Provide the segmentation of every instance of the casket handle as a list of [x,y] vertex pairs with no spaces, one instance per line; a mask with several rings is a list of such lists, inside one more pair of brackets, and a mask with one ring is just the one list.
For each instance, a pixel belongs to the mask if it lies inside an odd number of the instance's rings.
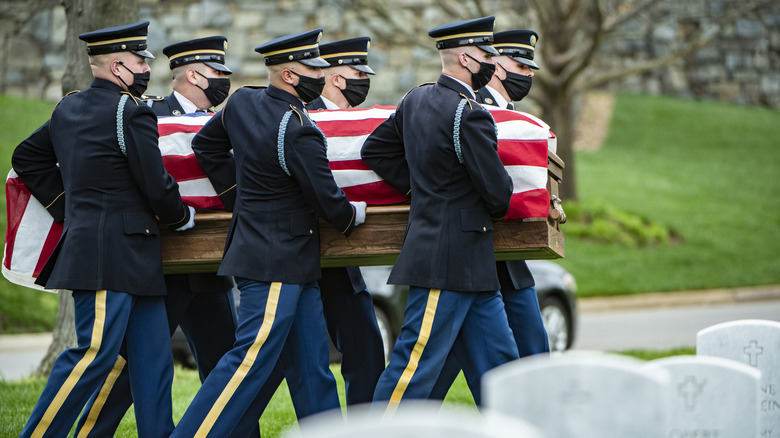
[[566,222],[566,215],[562,207],[562,201],[557,195],[551,194],[551,203],[552,209],[550,212],[550,217],[554,220],[561,224]]

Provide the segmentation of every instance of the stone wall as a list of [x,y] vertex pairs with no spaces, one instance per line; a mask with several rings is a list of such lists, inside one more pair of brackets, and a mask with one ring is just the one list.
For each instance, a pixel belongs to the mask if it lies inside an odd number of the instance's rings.
[[[263,59],[253,48],[275,37],[318,27],[324,28],[323,42],[363,35],[373,36],[369,62],[378,73],[372,80],[372,89],[366,104],[395,104],[405,92],[419,83],[435,80],[440,68],[438,56],[426,32],[431,28],[459,17],[473,17],[496,11],[507,11],[506,0],[459,1],[425,0],[285,0],[269,1],[247,0],[188,0],[141,0],[141,19],[151,20],[149,49],[159,57],[153,63],[149,93],[168,95],[170,82],[167,61],[160,51],[165,45],[187,39],[217,34],[228,36],[228,65],[234,70],[233,81],[235,85],[267,83]],[[625,90],[780,107],[780,2],[775,2],[768,10],[739,20],[717,33],[710,44],[671,66],[611,81],[605,87],[610,90]],[[0,8],[0,92],[57,100],[61,96],[60,81],[65,63],[64,54],[65,16],[63,8],[52,1],[36,0],[39,10],[30,10],[30,0],[3,0]],[[602,70],[629,67],[671,52],[685,44],[693,28],[709,29],[717,18],[742,4],[742,0],[687,0],[683,2],[669,2],[627,23],[605,44],[595,63]],[[497,14],[496,31],[522,27],[515,23],[532,23],[531,18],[521,15],[524,8],[515,6],[511,12]]]

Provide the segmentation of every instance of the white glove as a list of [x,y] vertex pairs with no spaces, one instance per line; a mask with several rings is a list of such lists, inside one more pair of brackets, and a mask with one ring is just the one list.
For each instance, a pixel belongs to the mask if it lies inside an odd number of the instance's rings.
[[193,228],[195,224],[194,222],[195,210],[192,206],[187,206],[189,210],[190,214],[190,217],[188,222],[184,225],[176,229],[175,231],[184,231]]
[[367,203],[363,201],[359,201],[355,202],[351,201],[350,202],[355,208],[356,213],[355,222],[355,227],[365,222],[366,215],[366,211]]

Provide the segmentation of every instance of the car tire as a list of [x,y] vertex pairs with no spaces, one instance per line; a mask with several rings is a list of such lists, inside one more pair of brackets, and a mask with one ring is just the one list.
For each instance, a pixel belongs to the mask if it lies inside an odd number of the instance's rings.
[[541,313],[544,325],[548,335],[551,352],[558,352],[563,351],[570,347],[571,339],[570,326],[571,328],[571,318],[561,299],[555,296],[546,296],[540,305]]
[[374,310],[377,322],[381,336],[385,353],[385,362],[389,361],[391,351],[392,351],[395,341],[390,320],[386,312],[382,308],[375,305]]

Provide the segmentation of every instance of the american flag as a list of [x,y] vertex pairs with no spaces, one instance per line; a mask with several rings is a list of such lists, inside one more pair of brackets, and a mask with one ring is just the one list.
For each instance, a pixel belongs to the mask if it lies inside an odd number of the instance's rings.
[[[500,109],[490,109],[498,127],[499,155],[515,185],[509,211],[505,219],[512,220],[536,217],[547,217],[550,203],[547,189],[547,150],[555,151],[555,137],[546,124],[530,114]],[[407,201],[406,197],[386,183],[360,159],[360,150],[364,141],[372,131],[396,110],[391,106],[376,106],[371,108],[324,111],[313,111],[309,114],[326,136],[328,144],[328,157],[335,181],[352,201],[364,201],[371,205],[384,205]],[[6,181],[7,213],[8,217],[2,270],[5,277],[11,282],[33,288],[42,289],[33,282],[61,237],[62,225],[56,223],[44,208],[30,193],[12,169]],[[190,145],[192,138],[213,114],[189,114],[184,116],[160,117],[158,123],[160,138],[159,144],[165,167],[178,182],[183,201],[196,208],[223,209],[222,203],[196,159]]]

